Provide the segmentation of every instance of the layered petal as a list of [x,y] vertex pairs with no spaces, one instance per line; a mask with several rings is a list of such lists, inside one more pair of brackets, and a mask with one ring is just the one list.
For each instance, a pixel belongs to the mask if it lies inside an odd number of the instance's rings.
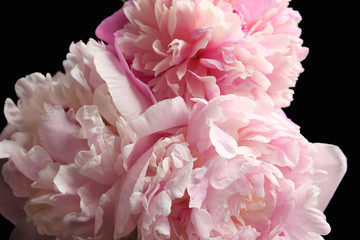
[[[24,238],[22,231],[31,225],[34,238],[54,238],[69,239],[74,237],[78,239],[105,239],[113,235],[115,226],[114,215],[119,187],[129,166],[124,162],[124,158],[130,155],[131,149],[138,137],[131,128],[129,120],[138,116],[153,103],[153,97],[148,93],[142,96],[145,88],[139,91],[139,81],[127,73],[121,62],[105,49],[103,44],[90,40],[86,45],[82,42],[71,44],[69,53],[64,63],[65,74],[60,72],[53,76],[35,73],[19,80],[15,88],[19,99],[16,103],[8,99],[5,106],[5,115],[8,119],[9,125],[8,130],[3,133],[0,145],[0,157],[9,159],[3,164],[2,171],[4,183],[3,189],[15,196],[10,207],[0,211],[14,223],[20,223],[13,234],[13,238]],[[28,220],[21,223],[23,217]],[[4,204],[9,202],[2,200]]]
[[133,72],[145,83],[149,83],[158,101],[159,100],[181,96],[192,106],[191,97],[204,98],[208,100],[223,94],[235,94],[266,102],[278,107],[284,107],[289,105],[292,99],[293,91],[297,78],[303,70],[300,62],[306,57],[308,50],[302,46],[300,35],[301,31],[298,25],[301,19],[299,13],[289,8],[287,0],[277,1],[227,1],[193,1],[181,0],[173,1],[163,0],[151,1],[138,0],[127,2],[120,10],[100,24],[98,28],[98,37],[108,43],[108,47],[112,52],[115,47],[120,59],[125,58]]

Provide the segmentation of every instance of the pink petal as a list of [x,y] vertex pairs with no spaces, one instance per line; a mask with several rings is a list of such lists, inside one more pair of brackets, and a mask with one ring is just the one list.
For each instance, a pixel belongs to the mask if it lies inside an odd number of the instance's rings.
[[88,179],[79,173],[79,168],[74,164],[70,164],[68,165],[61,165],[59,170],[53,181],[55,185],[60,192],[64,194],[76,194],[81,186],[85,184],[88,180]]
[[80,128],[80,124],[75,120],[74,116],[72,116],[71,112],[66,113],[61,106],[56,106],[46,113],[42,118],[39,124],[39,132],[40,142],[45,149],[55,160],[67,163],[73,162],[76,154],[80,151],[89,149],[86,139],[81,139],[75,136],[78,132]]
[[128,156],[124,159],[124,163],[123,164],[126,171],[128,171],[138,160],[141,156],[143,154],[161,137],[157,134],[151,134],[153,135],[146,136],[141,138],[137,140]]
[[212,228],[212,218],[210,214],[204,209],[199,209],[195,208],[192,210],[191,219],[191,220],[194,225],[197,232],[201,238],[209,238],[210,236],[210,232]]
[[167,216],[171,213],[171,209],[172,201],[169,195],[166,191],[161,191],[156,197],[156,199],[154,199],[156,203],[155,210],[157,215]]
[[0,135],[0,141],[1,141],[5,139],[9,139],[13,133],[15,133],[17,130],[18,129],[14,126],[10,124],[7,124],[7,125],[2,131]]
[[79,188],[78,193],[80,197],[80,208],[82,209],[82,213],[86,216],[95,216],[100,199],[100,198],[104,192],[105,193],[107,188],[103,185],[97,183],[93,181],[91,181]]
[[157,238],[158,239],[169,239],[171,235],[170,236],[171,232],[170,225],[167,217],[160,217],[160,218],[156,220],[156,225],[154,229],[154,234]]
[[109,91],[114,103],[121,115],[128,119],[132,119],[138,116],[152,104],[148,100],[136,87],[129,79],[126,75],[123,67],[113,54],[109,52],[97,52],[94,58],[94,62],[97,70],[100,75],[104,80],[108,86]]
[[4,107],[4,114],[9,124],[11,124],[16,127],[18,126],[16,125],[21,125],[22,117],[22,116],[21,112],[13,101],[13,100],[9,98],[7,99],[6,99]]
[[118,182],[113,185],[112,188],[105,193],[101,196],[99,202],[99,206],[98,206],[95,218],[95,234],[98,235],[107,235],[108,233],[113,231],[114,225],[114,218],[115,200],[121,181],[119,178]]
[[319,143],[314,144],[318,151],[314,159],[315,163],[315,169],[320,170],[325,170],[328,174],[325,180],[319,184],[321,191],[320,195],[318,197],[318,208],[323,211],[324,211],[330,201],[342,179],[344,176],[347,169],[347,161],[346,157],[343,153],[340,148],[334,145]]
[[133,231],[136,226],[136,221],[130,217],[130,209],[131,211],[130,202],[130,198],[134,191],[135,186],[137,182],[141,175],[144,175],[149,163],[149,159],[152,153],[153,148],[149,148],[134,164],[128,172],[125,179],[124,178],[123,187],[117,199],[115,214],[115,228],[114,235],[115,239],[123,237],[129,234]]
[[103,184],[112,184],[118,177],[115,170],[113,156],[113,152],[109,150],[105,151],[102,155],[96,155],[94,148],[92,147],[90,151],[83,151],[79,153],[76,157],[76,163],[80,168],[80,173],[85,176],[86,176],[90,179],[92,179],[97,182]]
[[[98,111],[98,107],[93,105],[85,105],[80,108],[77,112],[75,117],[81,126],[84,133],[85,133],[88,143],[89,146],[94,146],[96,150],[96,151],[100,153],[104,151],[106,147],[106,144],[104,134],[104,127],[105,125],[103,121],[101,116]],[[93,130],[98,129],[95,131]]]
[[18,170],[13,161],[7,161],[3,166],[2,171],[2,175],[5,181],[10,187],[12,189],[12,193],[15,197],[26,198],[31,197],[34,193],[34,189],[31,188],[32,181],[27,178],[23,173]]
[[[20,148],[10,148],[14,151],[11,153],[11,159],[14,164],[19,171],[30,180],[35,181],[38,179],[38,174],[41,170],[45,168],[48,163],[52,163],[53,161],[52,160],[46,152],[39,146],[36,145],[33,147],[27,152]],[[0,144],[0,147],[4,145]]]
[[188,119],[189,114],[189,110],[183,98],[177,96],[176,98],[164,100],[148,108],[143,114],[136,118],[131,121],[130,124],[136,134],[140,137],[150,135],[150,134],[186,124]]
[[203,202],[206,197],[207,191],[209,184],[209,180],[207,174],[208,168],[204,167],[200,168],[197,168],[192,171],[192,177],[190,182],[187,188],[188,193],[190,197],[189,207],[194,208],[200,208]]
[[125,3],[121,9],[117,11],[112,15],[103,20],[100,24],[96,29],[95,33],[98,38],[108,43],[107,49],[115,54],[116,53],[114,44],[115,40],[114,33],[123,27],[128,21],[124,13],[124,8],[133,4],[131,0],[130,0]]
[[237,156],[237,150],[238,146],[237,143],[234,138],[233,138],[217,126],[214,123],[210,128],[209,137],[218,154],[223,157],[228,159],[233,158],[236,154]]
[[[115,45],[115,47],[117,54],[119,60],[126,74],[130,80],[135,86],[148,100],[151,104],[155,104],[157,102],[155,98],[155,97],[147,84],[146,83],[151,79],[147,79],[148,77],[140,73],[133,69],[130,69],[128,64],[123,55],[118,45]],[[118,34],[115,34],[115,38],[119,38],[120,33],[116,33]],[[140,75],[141,77],[137,78],[138,77],[135,77]],[[127,1],[131,3],[131,0]]]
[[[23,209],[25,204],[27,200],[26,198],[19,198],[14,196],[12,190],[9,185],[5,182],[3,177],[1,175],[0,177],[0,214],[2,215],[14,224],[17,224],[20,220],[21,218],[25,217],[25,213]],[[1,160],[0,167],[1,169],[5,160]]]

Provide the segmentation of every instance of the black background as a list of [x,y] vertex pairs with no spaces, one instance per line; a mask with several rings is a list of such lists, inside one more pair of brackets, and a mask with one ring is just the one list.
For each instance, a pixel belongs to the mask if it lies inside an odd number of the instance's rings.
[[[303,31],[304,46],[310,47],[310,52],[303,64],[305,71],[299,78],[295,91],[294,100],[291,106],[285,110],[289,117],[296,123],[301,126],[301,132],[310,142],[323,142],[330,143],[340,146],[348,158],[348,171],[330,204],[325,212],[328,221],[332,227],[332,232],[324,239],[355,239],[358,231],[358,217],[360,200],[359,187],[359,181],[356,175],[359,161],[355,155],[359,141],[359,88],[359,34],[357,30],[359,23],[358,16],[351,10],[358,7],[327,1],[294,0],[289,5],[301,13],[303,20],[300,24]],[[121,7],[121,1],[102,1],[96,3],[87,1],[67,1],[40,3],[32,1],[21,3],[13,1],[1,6],[0,85],[0,106],[8,96],[15,100],[16,96],[13,87],[17,79],[34,72],[55,74],[58,70],[63,70],[62,63],[68,51],[70,43],[81,40],[85,42],[90,38],[95,38],[95,29],[102,20]],[[5,219],[1,218],[0,233],[0,239],[7,239],[13,227]],[[0,117],[2,129],[6,124],[6,120],[1,113]]]

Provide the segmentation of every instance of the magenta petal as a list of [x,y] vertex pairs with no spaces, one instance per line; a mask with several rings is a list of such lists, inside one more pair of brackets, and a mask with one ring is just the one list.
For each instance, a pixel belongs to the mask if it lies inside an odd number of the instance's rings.
[[122,28],[128,21],[124,13],[124,8],[133,4],[131,0],[130,0],[125,3],[121,9],[117,11],[112,15],[103,20],[100,24],[96,29],[95,33],[98,38],[108,43],[107,49],[113,53],[115,54],[116,52],[114,45],[115,41],[114,33],[118,30]]
[[320,195],[318,197],[318,208],[323,211],[324,211],[330,201],[342,179],[344,176],[347,169],[347,158],[343,153],[340,148],[334,145],[319,143],[314,143],[317,149],[317,153],[314,159],[315,163],[315,169],[319,170],[323,170],[327,172],[327,176],[325,180],[319,184],[321,191]]
[[[117,44],[116,46],[115,46],[118,58],[126,74],[130,80],[143,95],[153,104],[157,102],[153,93],[145,82],[147,82],[145,76],[143,76],[140,81],[140,79],[136,77],[134,73],[136,71],[133,69],[131,70],[121,51],[121,48],[120,50]],[[115,34],[116,39],[118,36],[119,38],[119,34]]]

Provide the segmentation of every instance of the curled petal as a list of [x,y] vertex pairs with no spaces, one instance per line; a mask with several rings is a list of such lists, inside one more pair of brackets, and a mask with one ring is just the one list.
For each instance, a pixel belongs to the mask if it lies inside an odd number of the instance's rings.
[[189,115],[189,111],[187,105],[181,97],[176,97],[176,98],[164,100],[148,108],[143,114],[136,118],[131,121],[130,124],[134,130],[140,137],[148,135],[157,132],[180,126],[186,124]]
[[125,73],[123,68],[120,63],[112,53],[108,52],[100,52],[95,55],[94,61],[97,70],[100,75],[104,80],[108,86],[109,91],[114,103],[118,110],[124,117],[128,119],[132,119],[140,115],[144,110],[148,108],[151,104],[148,100],[134,85]]

